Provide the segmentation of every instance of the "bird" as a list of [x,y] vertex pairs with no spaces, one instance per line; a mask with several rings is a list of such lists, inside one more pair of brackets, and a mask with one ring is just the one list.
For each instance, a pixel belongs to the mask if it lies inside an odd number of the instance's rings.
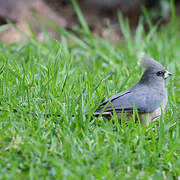
[[127,90],[114,95],[102,102],[93,114],[94,117],[98,117],[101,116],[110,119],[113,115],[115,111],[119,120],[121,120],[123,116],[128,121],[130,120],[135,112],[137,112],[135,118],[141,120],[139,121],[147,126],[153,121],[160,117],[165,108],[168,101],[168,94],[167,90],[165,86],[165,80],[173,74],[168,71],[158,62],[154,59],[148,56],[143,53],[141,55],[139,63],[145,70],[142,76],[135,86],[132,87]]

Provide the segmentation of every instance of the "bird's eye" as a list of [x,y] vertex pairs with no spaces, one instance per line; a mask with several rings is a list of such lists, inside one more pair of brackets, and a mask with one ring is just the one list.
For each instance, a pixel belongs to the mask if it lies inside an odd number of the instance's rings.
[[157,71],[157,76],[162,76],[163,74],[162,70],[161,72],[160,70],[158,73]]

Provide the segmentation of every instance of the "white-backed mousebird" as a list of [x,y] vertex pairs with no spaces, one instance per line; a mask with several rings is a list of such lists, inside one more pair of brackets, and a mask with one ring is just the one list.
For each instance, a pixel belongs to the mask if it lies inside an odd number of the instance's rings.
[[165,79],[172,75],[172,74],[165,69],[162,65],[153,59],[147,56],[141,55],[140,65],[145,68],[145,70],[139,82],[133,87],[123,92],[121,92],[111,97],[100,104],[99,108],[95,111],[93,115],[97,117],[100,115],[108,119],[112,117],[114,110],[117,114],[120,120],[125,113],[127,120],[131,118],[134,111],[137,110],[139,117],[141,122],[144,122],[147,126],[153,120],[157,118],[161,115],[161,111],[165,108],[168,99],[167,90],[165,87]]

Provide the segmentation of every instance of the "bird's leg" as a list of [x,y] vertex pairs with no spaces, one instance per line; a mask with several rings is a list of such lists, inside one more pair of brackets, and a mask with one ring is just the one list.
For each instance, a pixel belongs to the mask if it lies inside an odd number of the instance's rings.
[[150,113],[144,113],[140,115],[140,119],[143,124],[145,124],[145,126],[148,126],[150,124],[151,120],[151,118]]

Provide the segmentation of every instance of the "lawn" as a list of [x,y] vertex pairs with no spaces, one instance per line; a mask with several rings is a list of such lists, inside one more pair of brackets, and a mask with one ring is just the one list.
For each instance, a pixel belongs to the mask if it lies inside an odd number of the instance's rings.
[[[180,46],[179,23],[172,10],[171,18],[168,24],[159,26],[151,23],[147,17],[150,31],[146,32],[143,25],[145,19],[141,19],[135,32],[131,32],[127,21],[119,13],[119,22],[125,41],[115,45],[109,40],[103,40],[92,35],[88,28],[84,19],[77,6],[75,6],[82,28],[77,30],[75,35],[64,30],[49,21],[44,20],[61,34],[61,42],[53,40],[45,31],[47,39],[43,42],[39,42],[36,37],[30,38],[25,42],[12,44],[6,44],[0,43],[0,179],[126,179],[180,179]],[[132,119],[128,124],[124,123],[120,124],[114,115],[111,120],[100,118],[92,118],[93,113],[103,99],[107,98],[136,84],[142,74],[143,69],[137,65],[138,55],[142,51],[161,62],[174,76],[166,80],[166,85],[169,95],[169,100],[165,112],[156,123],[152,123],[147,127],[139,123],[135,123]]]

